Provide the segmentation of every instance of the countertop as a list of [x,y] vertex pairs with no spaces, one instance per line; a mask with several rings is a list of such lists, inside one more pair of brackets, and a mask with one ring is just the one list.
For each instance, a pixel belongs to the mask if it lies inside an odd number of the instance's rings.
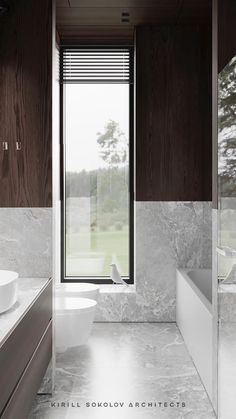
[[12,332],[16,326],[21,320],[27,312],[39,294],[40,294],[47,284],[50,278],[19,278],[18,283],[18,296],[17,301],[12,308],[4,313],[0,314],[0,349],[6,340]]

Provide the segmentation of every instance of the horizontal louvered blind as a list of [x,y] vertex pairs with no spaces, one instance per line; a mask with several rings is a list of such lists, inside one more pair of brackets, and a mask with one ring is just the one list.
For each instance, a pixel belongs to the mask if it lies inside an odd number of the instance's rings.
[[90,48],[68,47],[63,47],[61,51],[60,76],[61,83],[130,83],[132,71],[131,67],[132,63],[132,52],[130,48]]

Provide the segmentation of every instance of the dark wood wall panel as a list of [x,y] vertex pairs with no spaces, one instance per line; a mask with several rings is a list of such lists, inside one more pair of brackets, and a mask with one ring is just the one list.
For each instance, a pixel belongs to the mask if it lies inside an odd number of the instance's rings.
[[[12,2],[8,13],[1,17],[0,40],[0,141],[7,141],[9,145],[8,151],[0,151],[1,166],[0,171],[0,206],[33,207],[51,206],[52,202],[52,4],[51,0],[18,0]],[[16,141],[21,141],[21,150],[16,151]]]
[[218,0],[218,71],[220,72],[225,66],[236,54],[236,38],[235,34],[236,28],[235,30],[236,14],[236,0]]
[[212,208],[217,210],[218,206],[218,0],[213,0],[212,5]]
[[151,201],[166,201],[211,200],[211,189],[212,185],[211,172],[211,146],[212,142],[211,127],[211,30],[206,25],[176,26],[148,26],[138,27],[136,31],[136,164],[136,200]]

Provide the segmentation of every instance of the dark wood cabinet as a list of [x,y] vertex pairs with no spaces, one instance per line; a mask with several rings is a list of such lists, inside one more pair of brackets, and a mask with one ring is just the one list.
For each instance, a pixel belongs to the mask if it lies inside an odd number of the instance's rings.
[[1,419],[11,419],[15,418],[20,419],[26,419],[30,412],[34,398],[35,397],[48,365],[51,359],[52,347],[52,322],[50,322],[47,328],[31,358],[22,375],[1,416]]
[[[52,0],[16,0],[11,2],[9,11],[0,18],[0,158],[0,207],[42,207],[51,206],[52,202]],[[8,142],[8,150],[2,151],[3,142]]]
[[3,141],[6,137],[2,137],[0,140],[1,141],[0,148],[0,206],[4,206],[3,203],[13,202],[14,200],[14,180],[11,173],[10,168],[11,163],[10,162],[10,155],[12,155],[12,151],[9,151],[10,145],[8,146],[8,150],[4,151],[3,148]]
[[139,26],[136,31],[136,181],[136,201],[200,201],[211,200],[212,177],[211,170],[212,165],[211,98],[211,26],[198,24],[190,25],[160,26]]
[[[13,329],[10,335],[2,345],[0,349],[0,395],[0,418],[27,418],[25,411],[30,409],[33,400],[37,392],[52,356],[52,279],[45,286],[27,311]],[[11,412],[16,412],[18,406],[22,406],[19,415],[14,416]]]

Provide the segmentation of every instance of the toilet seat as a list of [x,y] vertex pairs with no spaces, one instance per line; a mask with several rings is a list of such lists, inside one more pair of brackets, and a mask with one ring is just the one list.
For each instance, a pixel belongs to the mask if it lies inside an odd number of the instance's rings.
[[84,292],[91,291],[95,291],[100,289],[99,285],[90,283],[73,283],[65,284],[67,283],[62,283],[56,286],[56,293],[60,294],[65,292],[70,293]]
[[55,291],[56,296],[68,297],[83,298],[91,299],[97,301],[99,292],[99,285],[90,283],[62,283],[58,285],[57,284]]
[[55,299],[55,309],[57,314],[74,313],[79,312],[83,313],[86,312],[93,311],[95,306],[97,305],[97,302],[94,300],[86,298],[67,297],[60,296],[56,296]]

